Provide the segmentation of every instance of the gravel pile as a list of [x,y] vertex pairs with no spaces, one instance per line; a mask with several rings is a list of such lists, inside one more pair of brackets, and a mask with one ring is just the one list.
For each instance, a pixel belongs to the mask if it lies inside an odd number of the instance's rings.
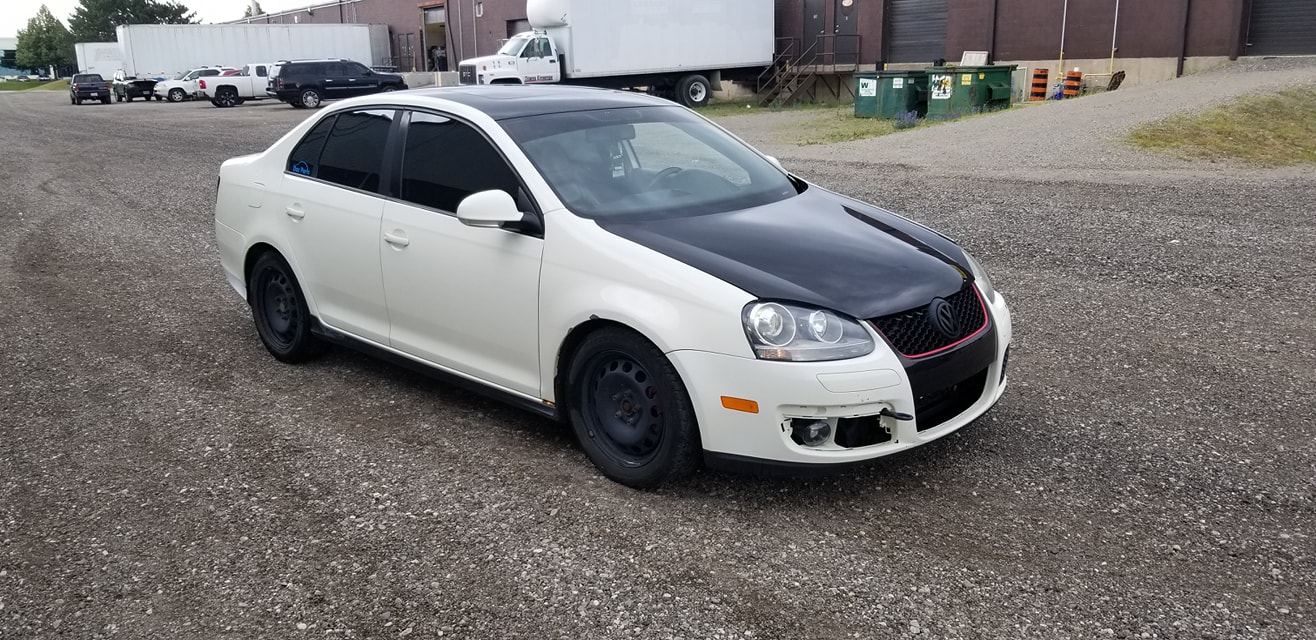
[[[812,480],[764,479],[708,473],[659,492],[635,492],[598,477],[564,428],[342,350],[301,368],[278,364],[258,344],[247,310],[223,281],[213,247],[211,211],[218,162],[266,147],[307,113],[268,103],[221,110],[202,104],[141,103],[71,107],[61,94],[0,95],[0,142],[8,161],[0,197],[0,611],[0,638],[420,637],[425,638],[1305,638],[1316,636],[1316,391],[1316,299],[1303,267],[1316,261],[1312,173],[1191,165],[1112,147],[1111,136],[1133,120],[1202,104],[1201,87],[1279,85],[1280,71],[1231,71],[826,148],[774,149],[792,169],[830,188],[898,210],[958,238],[987,264],[1016,314],[1010,389],[996,410],[954,436],[845,475]],[[1063,150],[1028,141],[1082,124]],[[750,137],[763,133],[736,117],[726,124]]]

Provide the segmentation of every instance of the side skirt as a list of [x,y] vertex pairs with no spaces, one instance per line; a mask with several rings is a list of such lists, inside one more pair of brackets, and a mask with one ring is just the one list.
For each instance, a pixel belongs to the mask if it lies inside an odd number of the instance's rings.
[[429,377],[439,382],[481,395],[531,412],[559,422],[562,417],[556,406],[548,406],[523,397],[490,387],[468,379],[430,366],[363,342],[324,326],[317,318],[313,318],[312,333],[326,342],[353,350],[366,355]]

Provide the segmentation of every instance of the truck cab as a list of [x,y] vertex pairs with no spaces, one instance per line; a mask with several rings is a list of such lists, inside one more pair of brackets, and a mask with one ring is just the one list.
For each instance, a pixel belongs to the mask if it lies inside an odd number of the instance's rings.
[[531,31],[518,34],[506,41],[496,54],[461,61],[458,66],[460,84],[521,84],[554,83],[561,81],[560,55],[556,43],[545,33]]

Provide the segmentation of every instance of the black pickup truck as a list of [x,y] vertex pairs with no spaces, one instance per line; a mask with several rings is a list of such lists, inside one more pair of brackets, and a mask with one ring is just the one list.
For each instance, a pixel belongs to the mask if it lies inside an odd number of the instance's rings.
[[80,104],[85,100],[98,100],[104,104],[110,104],[111,98],[109,83],[99,74],[77,74],[72,77],[69,87],[70,98],[71,104]]

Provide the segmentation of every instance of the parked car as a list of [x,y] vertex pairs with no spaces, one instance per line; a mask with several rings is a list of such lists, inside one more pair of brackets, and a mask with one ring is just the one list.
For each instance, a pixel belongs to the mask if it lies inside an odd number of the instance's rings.
[[126,76],[123,71],[117,71],[111,84],[111,89],[116,101],[121,102],[126,101],[130,102],[135,98],[141,98],[148,101],[153,97],[160,101],[162,97],[154,95],[154,89],[158,81],[154,79],[130,77]]
[[272,75],[267,89],[268,94],[297,108],[318,108],[324,101],[403,89],[408,88],[400,75],[374,71],[359,62],[342,59],[340,60],[282,61],[276,66],[277,73]]
[[239,105],[248,100],[259,100],[268,97],[266,92],[269,78],[269,70],[273,65],[269,63],[255,63],[245,65],[242,69],[234,70],[232,75],[222,75],[212,78],[198,78],[197,83],[197,98],[208,99],[217,107],[230,107]]
[[861,462],[924,444],[960,429],[994,405],[1005,389],[1011,312],[979,264],[951,240],[907,218],[812,185],[687,108],[647,95],[586,88],[509,85],[428,89],[344,101],[304,121],[262,153],[230,159],[221,166],[214,220],[221,263],[231,285],[251,306],[258,335],[272,356],[287,363],[309,360],[328,342],[347,344],[476,388],[570,425],[588,456],[607,477],[635,487],[651,487],[692,471],[700,461],[737,467],[826,467]]
[[108,82],[99,74],[76,74],[70,79],[69,92],[71,104],[79,105],[85,100],[96,100],[104,104],[110,104],[111,96]]
[[159,97],[167,99],[171,102],[180,102],[194,97],[197,91],[197,79],[205,77],[217,76],[224,71],[234,69],[234,67],[209,67],[194,69],[179,75],[172,79],[159,82],[154,86],[154,94]]

